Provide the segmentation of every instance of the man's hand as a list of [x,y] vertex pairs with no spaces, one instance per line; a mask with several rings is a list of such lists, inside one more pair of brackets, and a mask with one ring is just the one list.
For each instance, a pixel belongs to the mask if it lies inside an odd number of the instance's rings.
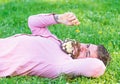
[[74,13],[70,12],[66,12],[68,13],[60,14],[56,14],[58,15],[54,16],[58,18],[56,19],[58,23],[60,23],[71,26],[78,25],[80,24],[79,20],[77,18]]

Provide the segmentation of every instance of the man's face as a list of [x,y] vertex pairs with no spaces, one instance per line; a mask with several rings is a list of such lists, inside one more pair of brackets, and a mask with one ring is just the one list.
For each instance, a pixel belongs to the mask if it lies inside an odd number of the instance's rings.
[[87,44],[81,43],[80,46],[80,53],[78,57],[78,59],[81,58],[97,58],[97,45],[91,44]]

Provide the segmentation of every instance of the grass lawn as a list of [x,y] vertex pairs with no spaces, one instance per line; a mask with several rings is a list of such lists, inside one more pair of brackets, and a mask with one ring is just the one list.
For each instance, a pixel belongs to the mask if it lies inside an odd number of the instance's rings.
[[55,79],[39,78],[41,77],[31,76],[33,77],[27,76],[22,76],[7,78],[0,78],[0,84],[65,84],[66,82],[70,82],[70,84],[120,84],[120,33],[120,1],[118,0],[0,0],[0,38],[4,38],[18,33],[25,33],[29,34],[31,33],[27,25],[27,20],[30,15],[41,13],[62,13],[70,11],[75,13],[81,22],[81,26],[67,26],[59,24],[58,25],[54,25],[49,27],[50,31],[58,36],[62,40],[68,37],[70,38],[74,38],[80,42],[98,44],[103,44],[109,51],[112,57],[111,61],[110,66],[108,66],[106,71],[104,75],[99,78],[94,79],[92,78],[87,78],[82,76],[71,80],[66,80],[65,76],[63,75]]

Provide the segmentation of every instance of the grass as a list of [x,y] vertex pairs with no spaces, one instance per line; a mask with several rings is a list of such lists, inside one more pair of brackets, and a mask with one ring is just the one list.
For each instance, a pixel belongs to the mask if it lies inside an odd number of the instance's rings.
[[[72,27],[58,24],[59,25],[54,25],[49,28],[51,32],[57,35],[60,39],[64,39],[68,37],[70,38],[74,38],[81,42],[88,43],[99,44],[103,44],[109,51],[112,57],[111,61],[110,66],[108,66],[106,71],[104,75],[99,78],[94,79],[90,78],[87,78],[82,76],[69,81],[65,79],[65,76],[63,75],[55,79],[39,78],[41,77],[32,76],[34,77],[26,76],[22,76],[7,78],[0,78],[0,84],[65,84],[66,82],[70,82],[70,84],[120,84],[120,33],[120,1],[118,0],[67,0],[18,0],[3,0],[5,1],[0,1],[0,38],[4,38],[18,33],[26,33],[30,34],[31,33],[27,25],[27,20],[30,15],[41,13],[62,13],[70,11],[75,13],[81,22],[81,25]],[[76,30],[80,30],[77,33]]]

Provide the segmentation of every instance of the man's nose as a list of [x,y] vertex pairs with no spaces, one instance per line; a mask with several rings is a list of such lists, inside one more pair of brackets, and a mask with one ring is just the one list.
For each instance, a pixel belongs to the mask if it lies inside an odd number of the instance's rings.
[[81,46],[80,49],[81,52],[83,52],[87,51],[87,48],[85,46]]

